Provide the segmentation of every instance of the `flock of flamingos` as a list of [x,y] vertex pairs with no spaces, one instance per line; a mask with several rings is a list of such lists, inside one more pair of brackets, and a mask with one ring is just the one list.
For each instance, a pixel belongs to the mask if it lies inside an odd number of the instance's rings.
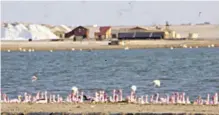
[[51,94],[47,93],[47,91],[43,92],[39,92],[35,95],[27,94],[29,93],[24,93],[24,96],[19,95],[18,98],[14,99],[10,99],[7,95],[8,94],[1,93],[1,103],[126,103],[147,104],[187,104],[208,105],[219,105],[219,102],[218,97],[219,99],[218,93],[212,94],[214,95],[207,94],[207,97],[203,98],[199,96],[194,101],[190,101],[189,96],[186,96],[184,92],[178,93],[180,92],[175,92],[169,95],[161,96],[157,93],[154,95],[148,96],[150,95],[138,96],[136,94],[136,86],[132,86],[130,95],[124,98],[123,96],[123,92],[121,89],[117,90],[113,89],[112,95],[108,95],[105,91],[101,91],[95,92],[96,93],[92,96],[86,96],[83,91],[78,91],[78,87],[72,87],[72,92],[64,98],[58,94],[58,95]]

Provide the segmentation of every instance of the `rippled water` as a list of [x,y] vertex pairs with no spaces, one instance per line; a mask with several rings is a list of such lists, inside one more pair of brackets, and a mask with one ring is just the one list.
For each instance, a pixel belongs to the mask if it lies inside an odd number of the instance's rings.
[[[219,48],[201,48],[199,49],[176,49],[172,50],[168,49],[156,49],[134,50],[114,50],[94,51],[90,52],[86,51],[56,51],[51,53],[49,52],[34,52],[30,53],[26,52],[1,52],[2,65],[1,66],[1,90],[13,97],[19,94],[23,94],[25,92],[35,93],[38,91],[47,90],[53,93],[58,93],[62,95],[67,95],[69,92],[72,86],[76,86],[88,93],[101,89],[111,92],[112,89],[117,88],[122,88],[126,94],[129,93],[131,85],[135,85],[138,87],[137,92],[139,95],[146,94],[151,94],[157,92],[164,94],[176,91],[184,91],[193,98],[199,95],[206,96],[207,93],[213,93],[219,90]],[[151,82],[156,79],[161,80],[161,87],[156,89]],[[37,74],[38,79],[35,83],[31,81],[33,74]]]

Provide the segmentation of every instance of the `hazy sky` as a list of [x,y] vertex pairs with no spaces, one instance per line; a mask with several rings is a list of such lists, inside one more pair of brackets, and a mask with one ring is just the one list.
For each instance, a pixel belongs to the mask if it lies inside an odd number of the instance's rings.
[[2,7],[1,14],[2,21],[11,22],[22,22],[39,23],[52,24],[56,25],[63,24],[71,26],[82,25],[91,25],[95,24],[100,25],[143,25],[160,24],[164,24],[166,20],[170,22],[170,24],[193,23],[198,23],[208,21],[215,24],[219,24],[219,1],[215,1],[211,2],[203,1],[157,1],[152,2],[148,1],[132,1],[134,2],[126,1],[84,1],[86,2],[78,1],[46,1],[37,1],[33,2],[29,1],[14,1],[16,2],[8,1],[10,2],[5,1],[1,3]]

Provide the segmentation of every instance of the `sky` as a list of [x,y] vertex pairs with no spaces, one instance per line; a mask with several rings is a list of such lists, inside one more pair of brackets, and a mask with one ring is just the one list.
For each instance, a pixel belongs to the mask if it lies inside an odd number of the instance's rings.
[[167,21],[171,24],[194,23],[201,23],[207,21],[213,24],[219,24],[219,1],[214,1],[210,2],[206,1],[133,1],[128,1],[2,1],[1,6],[1,20],[4,22],[23,22],[43,24],[61,25],[62,24],[70,26],[87,25],[92,25],[96,24],[100,26],[107,25],[113,26],[118,25],[144,25],[163,24]]

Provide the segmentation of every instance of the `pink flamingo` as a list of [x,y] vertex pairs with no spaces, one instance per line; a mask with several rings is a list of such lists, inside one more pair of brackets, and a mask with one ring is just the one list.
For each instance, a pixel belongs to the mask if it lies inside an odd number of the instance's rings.
[[157,92],[156,97],[155,103],[157,104],[158,102],[159,96],[159,92],[158,94]]
[[44,97],[42,92],[41,100],[40,98],[38,101],[37,99],[36,103],[48,103],[47,92],[46,90],[45,92],[45,98],[42,98],[43,97]]
[[216,104],[217,106],[218,102],[218,93],[215,93],[214,98],[214,104]]
[[114,88],[113,93],[113,102],[117,101],[116,100],[116,90]]
[[210,104],[210,94],[207,94],[207,98],[205,104],[208,105]]
[[108,101],[107,97],[108,97],[105,91],[104,93],[104,101],[107,102]]
[[81,103],[83,103],[83,97],[84,93],[82,92],[81,91],[80,102]]
[[37,79],[38,78],[34,75],[32,78],[32,82],[36,81]]
[[[66,102],[68,102],[68,103],[72,102],[71,98],[71,94],[69,94],[66,98]],[[51,101],[49,102],[52,102],[52,95],[51,97]]]
[[29,102],[28,99],[28,95],[25,91],[24,95],[24,99],[23,103],[25,103]]
[[98,92],[95,92],[95,102],[99,102],[99,96]]
[[190,99],[189,101],[189,96],[187,96],[186,100],[186,104],[191,104]]
[[182,97],[183,95],[182,99],[182,103],[185,104],[185,92],[183,92]]
[[119,90],[120,94],[120,101],[123,101],[123,94],[122,89]]
[[145,103],[148,104],[149,103],[148,100],[148,95],[146,95],[145,98]]
[[114,102],[112,95],[111,97],[110,95],[109,100],[110,102]]
[[5,103],[9,103],[9,100],[6,94],[3,94],[3,102]]
[[154,103],[153,95],[151,95],[150,102],[150,103]]
[[141,96],[140,100],[140,104],[145,104],[144,97],[145,96]]

